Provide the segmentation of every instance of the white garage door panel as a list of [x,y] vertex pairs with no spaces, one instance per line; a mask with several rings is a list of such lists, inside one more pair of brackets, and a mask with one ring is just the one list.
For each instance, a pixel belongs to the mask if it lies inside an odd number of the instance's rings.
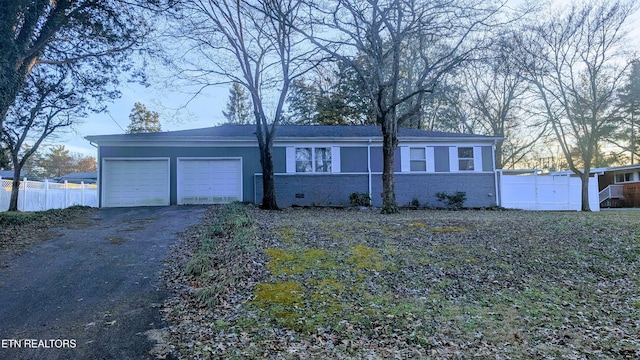
[[165,205],[169,205],[169,165],[167,159],[139,160],[109,160],[105,159],[103,166],[103,206],[108,207],[130,206]]
[[240,159],[179,159],[178,164],[178,204],[207,204],[226,203],[242,200],[242,172]]

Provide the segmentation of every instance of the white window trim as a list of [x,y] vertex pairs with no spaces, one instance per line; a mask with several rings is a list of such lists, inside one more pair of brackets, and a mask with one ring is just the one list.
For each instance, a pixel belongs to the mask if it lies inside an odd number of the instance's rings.
[[435,152],[434,147],[426,147],[426,160],[427,162],[426,167],[426,171],[432,173],[436,172],[435,171]]
[[410,172],[410,147],[408,146],[402,146],[400,147],[401,163],[401,172]]
[[296,171],[296,157],[295,159],[296,153],[296,147],[286,147],[286,173],[295,173]]
[[450,172],[459,172],[458,151],[458,146],[452,146],[450,147],[449,148],[449,154]]
[[[435,173],[435,150],[433,146],[420,145],[422,146],[400,146],[401,156],[401,172],[420,173]],[[425,153],[426,171],[411,171],[411,149],[417,148],[425,149]]]
[[[619,184],[634,182],[637,182],[636,176],[639,174],[636,172],[622,172],[614,175],[614,183]],[[630,174],[630,180],[628,180],[618,181],[618,176],[620,175],[624,176],[626,174]]]
[[474,165],[474,172],[482,172],[483,170],[483,164],[482,147],[476,146],[473,147]]
[[331,146],[331,156],[332,158],[331,173],[340,173],[341,169],[340,152],[340,147],[338,146]]

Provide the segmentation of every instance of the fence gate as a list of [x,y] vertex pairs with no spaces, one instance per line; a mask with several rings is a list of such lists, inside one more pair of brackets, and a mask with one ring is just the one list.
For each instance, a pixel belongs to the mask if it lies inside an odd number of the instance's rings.
[[[581,181],[578,177],[550,175],[538,175],[536,170],[521,172],[499,171],[500,187],[500,203],[501,207],[529,210],[581,210]],[[589,203],[592,211],[600,211],[597,175],[589,179]]]

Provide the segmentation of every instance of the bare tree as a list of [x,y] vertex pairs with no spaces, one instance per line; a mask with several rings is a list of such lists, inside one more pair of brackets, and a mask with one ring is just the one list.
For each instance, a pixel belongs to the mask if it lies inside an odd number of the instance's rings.
[[[8,211],[17,211],[20,180],[20,176],[23,166],[36,151],[43,141],[58,129],[70,126],[74,120],[83,115],[86,102],[84,97],[78,95],[73,87],[69,85],[68,73],[62,72],[46,72],[41,67],[31,72],[27,81],[27,87],[23,88],[16,98],[16,105],[10,107],[2,127],[1,135],[2,141],[8,145],[14,173],[9,207]],[[26,140],[33,140],[33,144],[25,149]]]
[[522,70],[517,63],[511,59],[509,47],[498,41],[488,52],[482,60],[471,63],[461,72],[462,78],[460,83],[464,84],[466,103],[475,118],[473,132],[505,138],[495,145],[496,167],[501,168],[512,166],[520,161],[547,132],[547,122],[539,119],[542,117],[535,109],[531,84],[521,75]]
[[395,194],[394,155],[398,142],[397,129],[420,112],[423,97],[434,90],[441,78],[470,57],[482,38],[480,32],[489,26],[488,22],[499,11],[494,7],[481,5],[479,1],[455,0],[428,1],[424,0],[335,0],[319,4],[312,2],[310,11],[317,19],[310,30],[298,29],[319,48],[353,69],[363,83],[377,122],[381,127],[383,138],[383,174],[382,213],[394,213],[398,211]]
[[590,172],[600,141],[614,130],[618,117],[614,112],[615,91],[619,86],[628,65],[624,60],[624,36],[623,25],[637,7],[632,1],[610,1],[602,0],[598,2],[577,3],[549,17],[549,21],[532,27],[521,35],[519,46],[526,52],[514,56],[526,61],[526,75],[536,88],[544,107],[549,122],[570,168],[582,180],[582,211],[590,211],[588,189]]
[[282,119],[285,101],[292,81],[307,71],[311,52],[302,45],[303,39],[293,32],[289,24],[301,26],[300,19],[301,2],[297,0],[197,0],[180,2],[174,15],[179,22],[179,34],[171,34],[185,41],[180,43],[184,52],[184,44],[188,44],[188,53],[184,53],[177,65],[183,78],[191,84],[199,84],[201,88],[228,83],[238,83],[248,90],[252,102],[263,177],[263,197],[261,205],[262,209],[277,209],[272,151],[277,126]]
[[[120,73],[131,69],[133,62],[131,54],[145,40],[149,27],[139,7],[148,4],[148,0],[13,0],[0,2],[0,74],[0,127],[23,88],[28,85],[29,75],[33,70],[43,66],[65,67],[72,69],[76,80],[81,83],[86,75],[93,77],[99,73],[104,81],[117,85]],[[115,90],[104,94],[107,98],[111,98]]]

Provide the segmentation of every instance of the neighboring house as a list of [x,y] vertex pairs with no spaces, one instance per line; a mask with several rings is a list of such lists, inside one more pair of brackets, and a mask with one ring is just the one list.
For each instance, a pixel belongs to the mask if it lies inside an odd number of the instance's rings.
[[66,182],[79,184],[82,183],[89,184],[93,184],[97,183],[97,172],[77,172],[73,173],[70,173],[59,177],[55,179],[58,182]]
[[[13,180],[14,174],[14,170],[0,170],[0,178],[6,180]],[[21,180],[25,178],[23,177],[27,177],[29,179],[33,179],[32,177],[25,173],[21,171],[21,175],[20,176]]]
[[606,207],[640,207],[640,165],[631,165],[627,166],[593,169],[593,172],[599,173],[598,181],[599,185],[601,206]]
[[[100,186],[100,207],[183,204],[207,204],[240,201],[259,203],[262,198],[262,182],[260,158],[254,125],[222,125],[210,128],[154,133],[88,136],[88,140],[98,145],[98,182]],[[284,207],[299,205],[349,206],[349,195],[355,192],[370,193],[374,206],[381,206],[382,180],[382,135],[379,126],[278,126],[273,148],[277,203]],[[493,145],[502,138],[477,135],[437,132],[412,129],[400,129],[398,147],[395,158],[395,188],[398,205],[408,205],[414,198],[426,206],[441,206],[436,197],[437,192],[466,192],[466,207],[483,207],[496,205],[497,186]]]

